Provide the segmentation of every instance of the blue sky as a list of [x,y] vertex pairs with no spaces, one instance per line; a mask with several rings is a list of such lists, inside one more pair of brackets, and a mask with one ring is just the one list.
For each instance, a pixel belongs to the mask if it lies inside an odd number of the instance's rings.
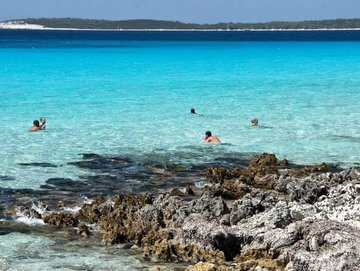
[[36,17],[72,17],[106,19],[118,20],[139,18],[152,19],[177,20],[187,22],[209,23],[220,22],[260,22],[276,20],[298,20],[321,19],[344,18],[355,18],[360,17],[360,0],[0,0],[0,20]]

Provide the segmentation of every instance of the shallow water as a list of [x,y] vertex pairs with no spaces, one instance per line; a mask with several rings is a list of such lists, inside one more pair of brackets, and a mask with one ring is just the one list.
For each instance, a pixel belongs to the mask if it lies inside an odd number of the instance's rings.
[[[73,177],[85,173],[65,163],[77,160],[79,153],[90,152],[119,155],[181,153],[172,159],[191,159],[195,161],[212,158],[212,153],[231,152],[250,153],[268,151],[298,163],[314,163],[322,161],[350,164],[359,161],[360,91],[360,42],[257,42],[120,42],[98,42],[92,47],[92,41],[82,41],[84,47],[35,48],[23,47],[0,48],[0,94],[1,100],[0,120],[3,125],[0,172],[0,185],[7,187],[39,187],[46,179],[54,177]],[[233,144],[228,146],[204,146],[200,139],[206,130],[211,130],[225,142]],[[28,133],[32,120],[46,115],[48,121],[47,130],[39,133]],[[58,167],[25,167],[18,163],[52,163]],[[249,122],[252,117],[259,117],[260,127],[250,127]],[[188,110],[194,106],[204,117],[190,115]]]
[[[201,171],[208,166],[218,163],[231,165],[240,164],[254,153],[272,152],[295,163],[317,163],[323,161],[349,166],[359,162],[360,148],[360,42],[231,42],[137,41],[73,39],[50,40],[45,31],[41,33],[42,37],[22,38],[3,38],[0,30],[0,121],[2,125],[0,155],[0,219],[8,204],[55,201],[65,198],[78,198],[98,194],[125,193],[163,189],[178,182],[180,186],[195,181],[202,185]],[[93,244],[88,247],[82,243],[68,248],[63,238],[38,234],[11,232],[0,236],[0,269],[15,270],[126,270],[136,270],[144,264],[125,254],[115,258],[112,252]],[[28,133],[33,119],[47,116],[47,130],[36,133]],[[208,129],[228,145],[206,145],[200,139]],[[94,157],[82,160],[81,153],[93,153],[104,155],[105,159]],[[255,117],[259,118],[260,127],[250,127],[250,120]],[[192,106],[204,116],[191,115],[189,111]],[[175,174],[164,175],[163,171],[175,169]],[[121,161],[111,160],[112,156],[126,161],[126,167]],[[37,190],[17,190],[31,188]]]
[[81,240],[69,240],[69,236],[48,236],[25,233],[14,232],[6,235],[0,235],[0,270],[15,271],[50,270],[72,271],[76,270],[80,271],[111,270],[147,270],[149,264],[130,254],[124,249],[113,247],[107,247]]

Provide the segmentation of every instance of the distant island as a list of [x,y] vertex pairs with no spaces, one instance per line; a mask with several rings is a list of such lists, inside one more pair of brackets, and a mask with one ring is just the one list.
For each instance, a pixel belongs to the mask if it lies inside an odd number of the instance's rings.
[[4,21],[0,23],[0,29],[74,29],[83,30],[87,29],[92,30],[174,30],[295,30],[346,29],[360,29],[360,19],[343,19],[325,20],[303,21],[294,22],[278,21],[262,23],[227,23],[205,24],[185,23],[177,21],[152,20],[146,19],[121,20],[119,21],[71,18],[30,18],[24,19]]

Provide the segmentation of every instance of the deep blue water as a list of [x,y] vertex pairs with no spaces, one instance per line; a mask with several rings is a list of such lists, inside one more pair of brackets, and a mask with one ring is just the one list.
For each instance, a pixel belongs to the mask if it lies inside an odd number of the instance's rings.
[[[8,46],[15,43],[20,42],[22,46],[27,46],[27,42],[37,42],[41,43],[48,42],[62,42],[91,40],[96,41],[230,41],[298,41],[360,41],[360,31],[356,30],[317,31],[85,31],[43,30],[0,30],[0,40],[1,46]],[[65,43],[64,46],[72,46],[68,43]]]

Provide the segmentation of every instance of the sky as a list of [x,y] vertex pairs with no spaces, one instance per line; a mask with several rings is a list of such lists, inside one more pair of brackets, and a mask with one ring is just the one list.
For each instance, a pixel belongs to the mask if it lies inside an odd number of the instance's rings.
[[262,22],[284,20],[288,21],[328,19],[341,18],[360,18],[360,0],[0,0],[0,21],[7,20],[25,18],[50,17],[62,17],[85,18],[118,20],[135,19],[149,19],[176,20],[184,22],[205,23],[228,22]]

